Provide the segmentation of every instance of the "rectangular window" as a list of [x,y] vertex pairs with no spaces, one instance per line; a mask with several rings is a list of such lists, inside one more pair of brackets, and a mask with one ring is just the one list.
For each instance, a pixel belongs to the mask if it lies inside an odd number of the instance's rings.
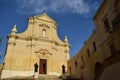
[[105,19],[104,22],[104,24],[106,32],[109,31],[110,27],[108,19]]
[[88,57],[90,57],[90,53],[89,49],[87,49],[87,53]]
[[85,62],[83,56],[81,56],[81,59],[82,65],[85,65]]
[[75,65],[77,68],[77,61],[75,61]]
[[114,44],[110,44],[110,49],[111,55],[114,55],[116,51],[115,52],[115,48]]
[[116,29],[120,22],[120,13],[116,15],[116,17],[112,20],[112,24],[114,31]]
[[81,60],[83,63],[83,56],[81,56]]
[[69,66],[70,72],[70,76],[71,74],[71,66]]
[[97,43],[93,42],[93,47],[95,53],[96,51],[96,44]]

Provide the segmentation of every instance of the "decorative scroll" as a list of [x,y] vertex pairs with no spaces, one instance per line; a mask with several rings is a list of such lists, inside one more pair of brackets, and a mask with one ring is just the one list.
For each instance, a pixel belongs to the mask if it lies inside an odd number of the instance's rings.
[[42,50],[35,51],[35,53],[39,53],[44,55],[47,54],[51,55],[53,54],[48,51],[49,50],[44,49],[40,49]]

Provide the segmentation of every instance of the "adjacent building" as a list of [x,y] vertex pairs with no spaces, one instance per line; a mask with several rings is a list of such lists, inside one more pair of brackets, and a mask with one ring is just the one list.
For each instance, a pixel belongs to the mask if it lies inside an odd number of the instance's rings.
[[77,54],[68,61],[68,71],[70,76],[76,78],[83,80],[119,80],[120,78],[120,68],[119,70],[120,64],[120,0],[103,0],[103,1],[101,5],[93,18],[95,25],[95,29],[92,34],[85,43],[84,45]]
[[28,18],[28,27],[26,31],[22,33],[17,33],[17,28],[18,27],[14,26],[11,33],[7,36],[8,38],[7,47],[5,56],[4,60],[4,64],[1,76],[2,80],[4,78],[8,78],[18,76],[33,76],[34,74],[35,69],[34,65],[37,64],[38,66],[38,74],[49,75],[54,75],[59,76],[62,74],[62,70],[61,66],[64,65],[65,67],[65,71],[67,71],[67,62],[69,59],[69,49],[70,45],[69,44],[66,35],[64,41],[61,41],[58,36],[57,33],[57,23],[45,13],[43,14],[31,17]]

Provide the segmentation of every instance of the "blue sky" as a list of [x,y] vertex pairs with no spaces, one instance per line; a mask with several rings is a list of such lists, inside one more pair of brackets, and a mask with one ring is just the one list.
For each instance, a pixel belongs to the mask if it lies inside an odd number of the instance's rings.
[[3,61],[6,48],[7,39],[7,35],[10,34],[11,30],[13,27],[13,25],[16,25],[18,30],[18,33],[20,33],[26,30],[28,22],[27,20],[28,18],[29,17],[42,14],[45,11],[47,15],[48,15],[55,20],[58,24],[58,36],[59,36],[61,40],[63,40],[65,35],[68,37],[70,45],[71,45],[70,52],[71,57],[75,55],[80,49],[84,44],[84,40],[85,42],[89,37],[94,29],[94,23],[92,19],[96,12],[102,1],[103,0],[0,0],[0,37],[2,37],[2,42],[0,47],[1,55],[2,56],[0,62],[2,62]]

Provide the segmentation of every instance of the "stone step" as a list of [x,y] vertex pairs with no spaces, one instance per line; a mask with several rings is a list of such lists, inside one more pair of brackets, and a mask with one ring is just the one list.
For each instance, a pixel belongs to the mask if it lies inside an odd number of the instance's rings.
[[35,80],[58,80],[60,79],[50,78],[39,78],[37,79]]
[[25,77],[20,76],[22,77],[15,77],[4,79],[1,80],[59,80],[59,76],[51,75],[38,75],[38,78],[35,79],[33,76]]
[[5,79],[1,79],[4,80],[60,80],[57,78],[36,78],[38,79],[32,78],[9,78]]
[[38,80],[58,80],[59,78],[59,76],[51,75],[40,75],[42,74],[38,75]]

